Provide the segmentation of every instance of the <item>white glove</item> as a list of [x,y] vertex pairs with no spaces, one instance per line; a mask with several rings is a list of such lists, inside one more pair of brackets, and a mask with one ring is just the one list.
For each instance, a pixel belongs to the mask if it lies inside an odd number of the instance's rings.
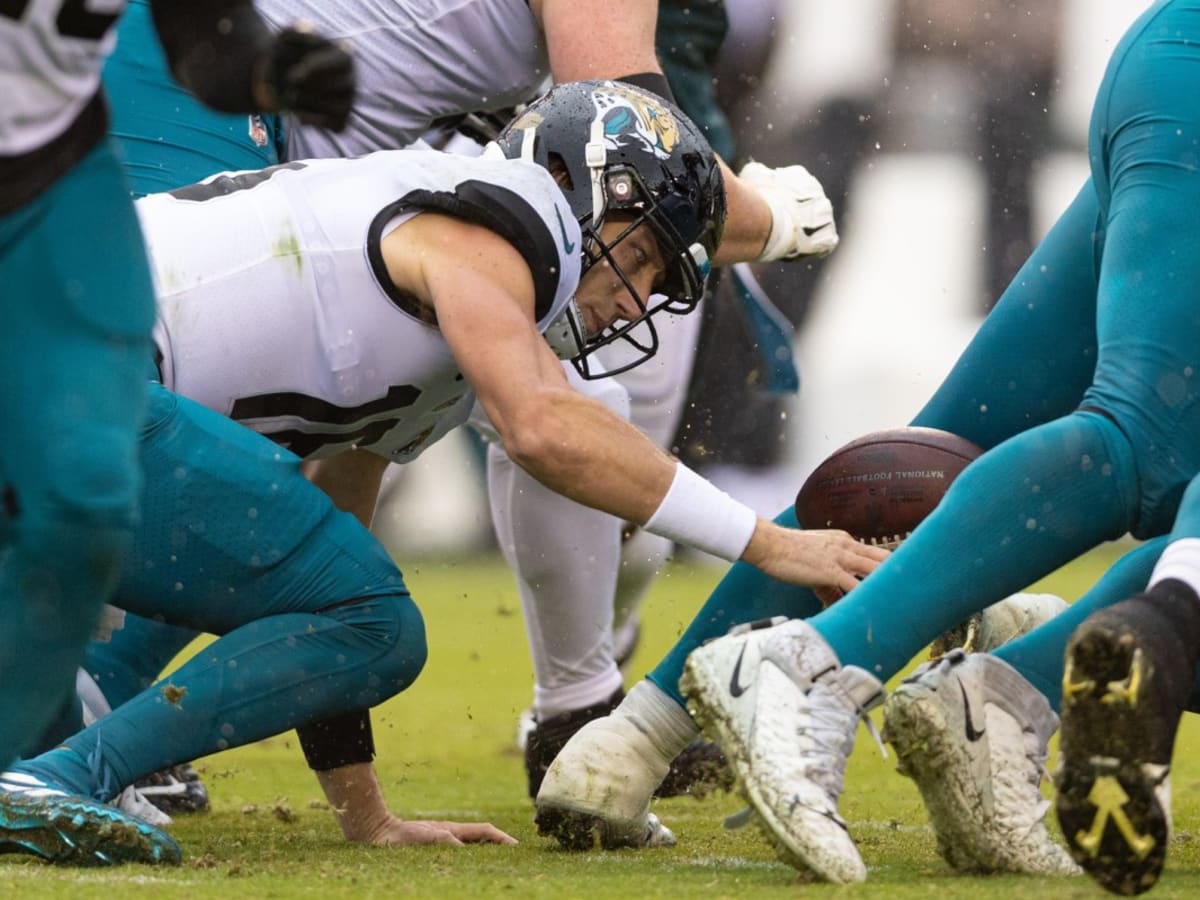
[[757,261],[763,262],[807,256],[828,256],[839,243],[832,206],[819,181],[802,166],[796,165],[778,168],[770,168],[758,162],[749,162],[737,174],[744,183],[757,189],[770,208],[772,215],[772,224],[769,237]]

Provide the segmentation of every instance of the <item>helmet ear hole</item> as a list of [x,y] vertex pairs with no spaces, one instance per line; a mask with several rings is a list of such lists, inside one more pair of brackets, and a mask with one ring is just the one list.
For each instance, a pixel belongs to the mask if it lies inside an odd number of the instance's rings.
[[568,191],[574,190],[574,184],[568,167],[561,153],[551,151],[547,155],[547,169],[561,188]]

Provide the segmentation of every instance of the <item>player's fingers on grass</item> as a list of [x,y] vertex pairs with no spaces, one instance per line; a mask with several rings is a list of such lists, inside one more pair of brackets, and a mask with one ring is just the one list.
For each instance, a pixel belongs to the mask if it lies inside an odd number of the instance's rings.
[[443,823],[462,841],[472,843],[491,843],[511,845],[519,843],[516,839],[504,832],[489,823]]

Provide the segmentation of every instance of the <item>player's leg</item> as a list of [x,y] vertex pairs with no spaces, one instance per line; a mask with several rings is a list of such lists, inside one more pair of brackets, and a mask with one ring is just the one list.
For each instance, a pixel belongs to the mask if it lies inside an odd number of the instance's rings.
[[136,437],[144,406],[144,377],[151,357],[150,330],[153,320],[153,294],[137,224],[112,150],[102,145],[34,201],[0,219],[0,277],[7,298],[0,308],[0,357],[5,375],[0,381],[0,421],[7,423],[0,453],[3,502],[0,506],[0,543],[5,548],[0,570],[0,682],[0,757],[8,760],[42,731],[73,684],[75,671],[100,607],[116,583],[121,554],[134,521],[138,487]]
[[[916,782],[928,811],[941,855],[955,868],[965,871],[1043,873],[1072,872],[1076,867],[1047,833],[1042,820],[1045,806],[1038,788],[1049,754],[1049,739],[1056,729],[1063,668],[1063,654],[1073,629],[1091,613],[1120,601],[1145,584],[1167,538],[1159,538],[1129,552],[1114,564],[1091,590],[1055,618],[988,655],[953,652],[920,668],[892,692],[884,709],[884,737],[897,753],[898,769]],[[998,784],[1004,800],[998,801]]]
[[534,727],[527,736],[524,751],[529,795],[536,795],[546,769],[564,743],[585,722],[610,710],[623,695],[621,675],[614,660],[612,645],[612,602],[620,548],[620,521],[551,492],[514,464],[496,443],[488,445],[488,485],[492,517],[501,549],[515,577],[523,608],[534,673]]
[[1086,401],[1109,412],[1144,451],[1139,459],[1139,527],[1150,534],[1173,522],[1172,539],[1155,568],[1148,592],[1094,614],[1074,633],[1068,646],[1063,691],[1062,766],[1057,807],[1073,855],[1105,888],[1122,893],[1138,893],[1155,884],[1164,863],[1170,831],[1169,772],[1176,727],[1191,692],[1200,644],[1200,489],[1193,477],[1200,468],[1200,413],[1191,381],[1197,366],[1197,330],[1193,287],[1200,275],[1200,250],[1190,238],[1187,213],[1200,201],[1200,179],[1192,162],[1200,126],[1192,73],[1200,58],[1196,2],[1157,4],[1139,20],[1119,45],[1102,84],[1089,138],[1093,157],[1103,162],[1105,181],[1097,184],[1112,197],[1101,307],[1101,347],[1121,350],[1120,365],[1108,365],[1102,352],[1095,387]]
[[118,706],[135,696],[155,681],[165,668],[198,634],[195,630],[178,627],[127,612],[123,627],[114,631],[108,641],[93,641],[89,643],[83,665],[111,708]]
[[122,604],[143,615],[156,615],[222,636],[161,683],[151,687],[50,752],[17,765],[17,772],[105,800],[148,772],[356,709],[373,706],[405,688],[416,677],[426,657],[423,624],[400,575],[383,550],[351,516],[338,512],[326,496],[301,476],[297,458],[229,420],[154,386],[142,457],[147,476],[144,515],[119,592]]
[[[1090,184],[1083,189],[1015,279],[934,397],[912,423],[946,430],[966,437],[987,449],[1031,426],[1074,409],[1089,382],[1094,361],[1095,238],[1098,207]],[[745,564],[737,564],[713,593],[686,633],[650,677],[662,690],[679,698],[676,687],[686,655],[705,641],[725,633],[731,625],[774,615],[811,615],[819,610],[809,591],[777,584]],[[923,569],[921,577],[906,579],[907,588],[918,593],[911,611],[913,616],[933,616],[946,623],[935,635],[967,618],[949,604],[932,612],[923,598],[935,590]],[[984,607],[1029,584],[1017,578],[992,586]],[[972,501],[975,491],[962,489],[964,474],[952,487],[981,518],[985,509]],[[864,620],[856,630],[861,639],[870,632],[873,647],[886,640]],[[978,578],[974,578],[963,607],[983,599]],[[952,526],[951,540],[966,541],[968,530]],[[901,666],[928,640],[910,651],[900,646]],[[844,606],[840,602],[827,615]]]
[[[1197,369],[1200,326],[1194,315],[1191,287],[1200,277],[1200,253],[1189,238],[1187,211],[1200,201],[1200,179],[1187,163],[1200,130],[1200,113],[1179,62],[1195,66],[1193,9],[1174,17],[1186,4],[1157,6],[1118,49],[1096,106],[1090,143],[1098,199],[1105,214],[1106,232],[1095,302],[1098,352],[1094,380],[1077,413],[1027,431],[986,453],[958,479],[941,505],[885,564],[846,600],[812,620],[842,662],[872,667],[882,678],[892,675],[932,634],[961,617],[963,598],[993,590],[1002,596],[1007,580],[1031,581],[1098,542],[1127,530],[1152,535],[1174,516],[1182,489],[1200,467],[1200,407],[1188,382]],[[1148,22],[1160,14],[1166,17],[1150,43]],[[970,501],[987,498],[987,516],[980,516]],[[1163,33],[1175,36],[1168,52],[1161,42]],[[1118,614],[1119,605],[1098,615],[1102,620]],[[1135,681],[1137,665],[1129,663],[1126,674]],[[972,532],[969,540],[955,539],[956,532]],[[1100,865],[1110,876],[1120,865]],[[1096,809],[1109,810],[1103,798]]]
[[1073,857],[1105,888],[1123,894],[1140,893],[1155,884],[1165,862],[1171,832],[1170,769],[1178,723],[1195,690],[1197,660],[1200,656],[1200,501],[1200,482],[1192,481],[1181,507],[1180,523],[1149,578],[1125,596],[1130,598],[1092,613],[1070,636],[1062,682],[1062,724],[1057,804],[1058,817]]
[[1146,542],[1123,555],[1109,568],[1095,585],[1059,615],[1025,635],[994,650],[993,654],[1013,667],[1041,693],[1055,710],[1060,710],[1064,654],[1071,632],[1093,613],[1119,602],[1140,590],[1147,584],[1154,567],[1169,539],[1161,537]]
[[[124,548],[134,524],[139,485],[137,436],[145,405],[145,379],[150,360],[154,297],[139,229],[117,161],[107,143],[95,149],[35,201],[0,219],[0,279],[12,299],[0,311],[0,355],[5,373],[0,382],[0,420],[7,423],[0,461],[4,501],[0,517],[0,615],[5,623],[0,643],[0,756],[6,761],[39,735],[73,688],[75,672],[101,605],[115,586]],[[13,850],[14,844],[57,860],[178,862],[180,849],[167,835],[120,812],[74,797],[28,797],[0,791],[0,847]],[[99,851],[91,826],[102,829],[112,844]]]
[[[574,502],[549,490],[512,462],[496,441],[489,443],[487,467],[490,506],[499,546],[515,577],[524,613],[534,672],[534,729],[528,737],[525,752],[529,792],[534,797],[548,765],[568,738],[587,721],[608,711],[621,698],[622,678],[614,660],[612,641],[613,600],[620,557],[621,522],[613,517]],[[628,418],[628,394],[612,379],[585,383],[567,366],[568,378],[578,387],[622,417]],[[491,426],[478,416],[473,420],[482,433],[489,434]]]

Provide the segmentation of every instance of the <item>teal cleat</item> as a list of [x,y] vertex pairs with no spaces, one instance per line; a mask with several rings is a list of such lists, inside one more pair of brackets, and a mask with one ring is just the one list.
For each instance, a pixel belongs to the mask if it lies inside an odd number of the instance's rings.
[[8,782],[10,773],[6,773],[0,785],[0,853],[27,853],[57,864],[81,866],[105,866],[132,863],[155,865],[178,865],[183,853],[175,840],[159,829],[108,805],[45,787],[31,789]]

